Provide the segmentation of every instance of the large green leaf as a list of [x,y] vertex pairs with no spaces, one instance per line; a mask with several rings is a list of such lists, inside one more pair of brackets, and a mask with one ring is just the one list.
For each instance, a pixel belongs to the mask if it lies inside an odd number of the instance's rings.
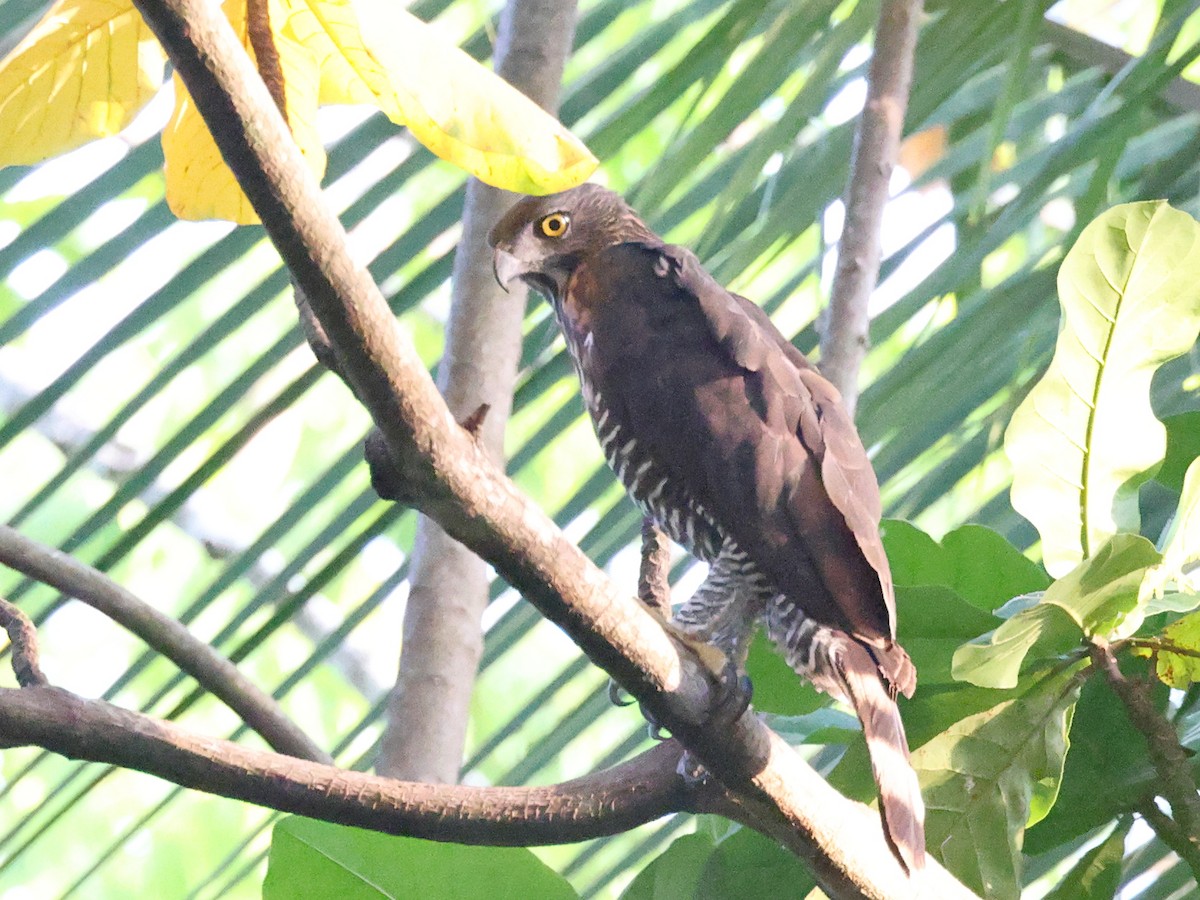
[[1049,587],[1042,596],[1033,595],[1017,606],[1006,622],[994,631],[960,647],[953,656],[954,677],[984,687],[1015,688],[1021,668],[1031,650],[1037,647],[1039,657],[1058,655],[1076,646],[1083,637],[1131,633],[1140,624],[1139,595],[1144,576],[1161,558],[1150,542],[1137,535],[1119,534],[1111,538],[1092,556]]
[[1167,431],[1167,448],[1163,462],[1156,474],[1155,479],[1174,491],[1181,491],[1187,469],[1200,455],[1200,411],[1180,413],[1163,419],[1163,423]]
[[[1032,855],[1042,854],[1089,833],[1119,813],[1136,805],[1153,786],[1157,776],[1146,750],[1146,739],[1130,722],[1123,706],[1103,678],[1089,678],[1082,689],[1072,721],[1071,748],[1066,760],[1059,797],[1050,813],[1026,833],[1025,850]],[[1122,669],[1129,676],[1144,677],[1146,666],[1144,661],[1121,658]],[[1168,691],[1159,683],[1154,690],[1154,703],[1164,704]]]
[[1053,805],[1061,778],[1073,711],[1080,684],[1072,673],[1049,677],[1018,699],[1009,700],[964,719],[913,752],[912,762],[920,780],[927,810],[926,834],[929,850],[965,883],[989,897],[1016,898],[1020,891],[1020,850],[1024,828],[1043,817]]
[[[1044,590],[1050,580],[1040,566],[1028,559],[1000,534],[987,527],[971,524],[963,525],[949,532],[938,542],[911,524],[897,520],[884,520],[882,534],[896,586],[944,585],[978,608],[991,613],[1016,595]],[[904,619],[902,603],[899,618]]]
[[484,896],[511,900],[567,898],[578,896],[568,883],[526,849],[462,846],[387,835],[293,816],[280,820],[274,827],[268,872],[263,885],[263,900],[302,900],[314,897],[365,898],[422,898],[426,900],[450,900]]
[[1165,537],[1161,564],[1152,568],[1143,581],[1141,598],[1161,597],[1170,589],[1195,594],[1200,593],[1200,573],[1195,572],[1195,564],[1200,561],[1200,457],[1191,463],[1184,476],[1179,504]]
[[803,897],[814,885],[813,879],[801,862],[776,842],[750,829],[739,827],[719,842],[710,834],[699,832],[680,837],[643,869],[621,896],[621,900],[738,900],[749,897]]
[[1125,843],[1133,822],[1132,816],[1125,816],[1104,841],[1084,854],[1062,881],[1050,894],[1046,895],[1046,900],[1112,900],[1120,886]]
[[1005,446],[1014,468],[1012,505],[1039,528],[1047,570],[1060,576],[1096,551],[1105,539],[1122,530],[1138,531],[1137,487],[1164,457],[1166,432],[1149,407],[1150,378],[1162,363],[1187,351],[1195,342],[1200,323],[1200,223],[1160,200],[1116,206],[1086,227],[1062,264],[1057,283],[1064,318],[1051,368],[1017,410],[1006,433]]

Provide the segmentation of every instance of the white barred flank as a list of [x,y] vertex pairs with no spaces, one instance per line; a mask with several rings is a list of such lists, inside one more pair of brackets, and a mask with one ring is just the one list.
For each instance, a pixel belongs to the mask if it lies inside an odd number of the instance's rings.
[[585,386],[584,394],[602,452],[607,463],[636,505],[675,541],[701,559],[712,560],[719,552],[723,539],[720,530],[711,520],[701,504],[696,502],[660,468],[635,437],[629,436],[606,407],[601,393]]

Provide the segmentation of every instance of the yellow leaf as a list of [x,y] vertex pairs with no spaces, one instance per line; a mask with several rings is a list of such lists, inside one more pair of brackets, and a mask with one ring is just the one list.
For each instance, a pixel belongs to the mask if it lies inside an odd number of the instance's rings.
[[[258,218],[224,161],[185,87],[175,75],[175,110],[163,134],[166,181],[166,197],[170,208],[180,218],[196,220],[212,218],[225,219],[241,224],[257,224]],[[288,123],[301,150],[318,179],[324,174],[325,154],[315,128],[319,84],[315,53],[280,30],[278,24],[288,14],[278,0],[270,0],[268,8],[283,77]],[[254,56],[248,33],[246,0],[226,0],[222,7],[252,60]]]
[[284,11],[277,27],[282,33],[308,48],[315,56],[320,73],[320,104],[367,104],[379,107],[394,120],[394,104],[390,110],[383,100],[391,94],[386,74],[381,66],[367,50],[360,35],[358,20],[350,0],[281,0]]
[[[1153,650],[1156,666],[1156,673],[1160,680],[1172,687],[1182,689],[1195,682],[1200,682],[1200,613],[1192,613],[1181,618],[1165,628],[1156,641],[1160,646]],[[1143,646],[1134,650],[1137,655],[1150,656],[1151,650]]]
[[291,12],[286,29],[316,52],[321,66],[321,100],[333,103],[374,103],[395,122],[407,125],[417,139],[437,155],[452,162],[489,184],[516,192],[542,194],[563,190],[585,181],[599,164],[585,146],[552,116],[392,0],[289,0]]
[[44,17],[0,64],[0,165],[31,164],[86,143],[93,138],[117,134],[162,86],[165,58],[157,42],[129,0],[58,0]]

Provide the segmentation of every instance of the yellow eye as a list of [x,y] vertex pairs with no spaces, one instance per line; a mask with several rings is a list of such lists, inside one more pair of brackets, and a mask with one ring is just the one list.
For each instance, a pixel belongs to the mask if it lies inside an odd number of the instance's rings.
[[568,228],[569,222],[569,217],[564,213],[558,213],[556,212],[546,216],[541,220],[540,225],[541,232],[547,237],[552,238],[558,238],[564,235]]

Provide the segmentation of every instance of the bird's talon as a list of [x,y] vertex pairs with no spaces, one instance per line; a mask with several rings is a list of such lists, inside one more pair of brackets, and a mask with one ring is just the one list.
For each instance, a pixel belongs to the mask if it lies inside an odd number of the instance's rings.
[[727,660],[716,686],[716,695],[711,707],[710,724],[732,724],[749,708],[753,694],[753,686],[750,677],[730,660]]
[[670,738],[670,733],[665,730],[663,726],[643,710],[643,714],[647,717],[647,732],[650,739],[661,742]]
[[626,707],[632,705],[634,700],[626,695],[620,685],[614,680],[610,679],[608,685],[608,697],[612,705],[619,707]]

